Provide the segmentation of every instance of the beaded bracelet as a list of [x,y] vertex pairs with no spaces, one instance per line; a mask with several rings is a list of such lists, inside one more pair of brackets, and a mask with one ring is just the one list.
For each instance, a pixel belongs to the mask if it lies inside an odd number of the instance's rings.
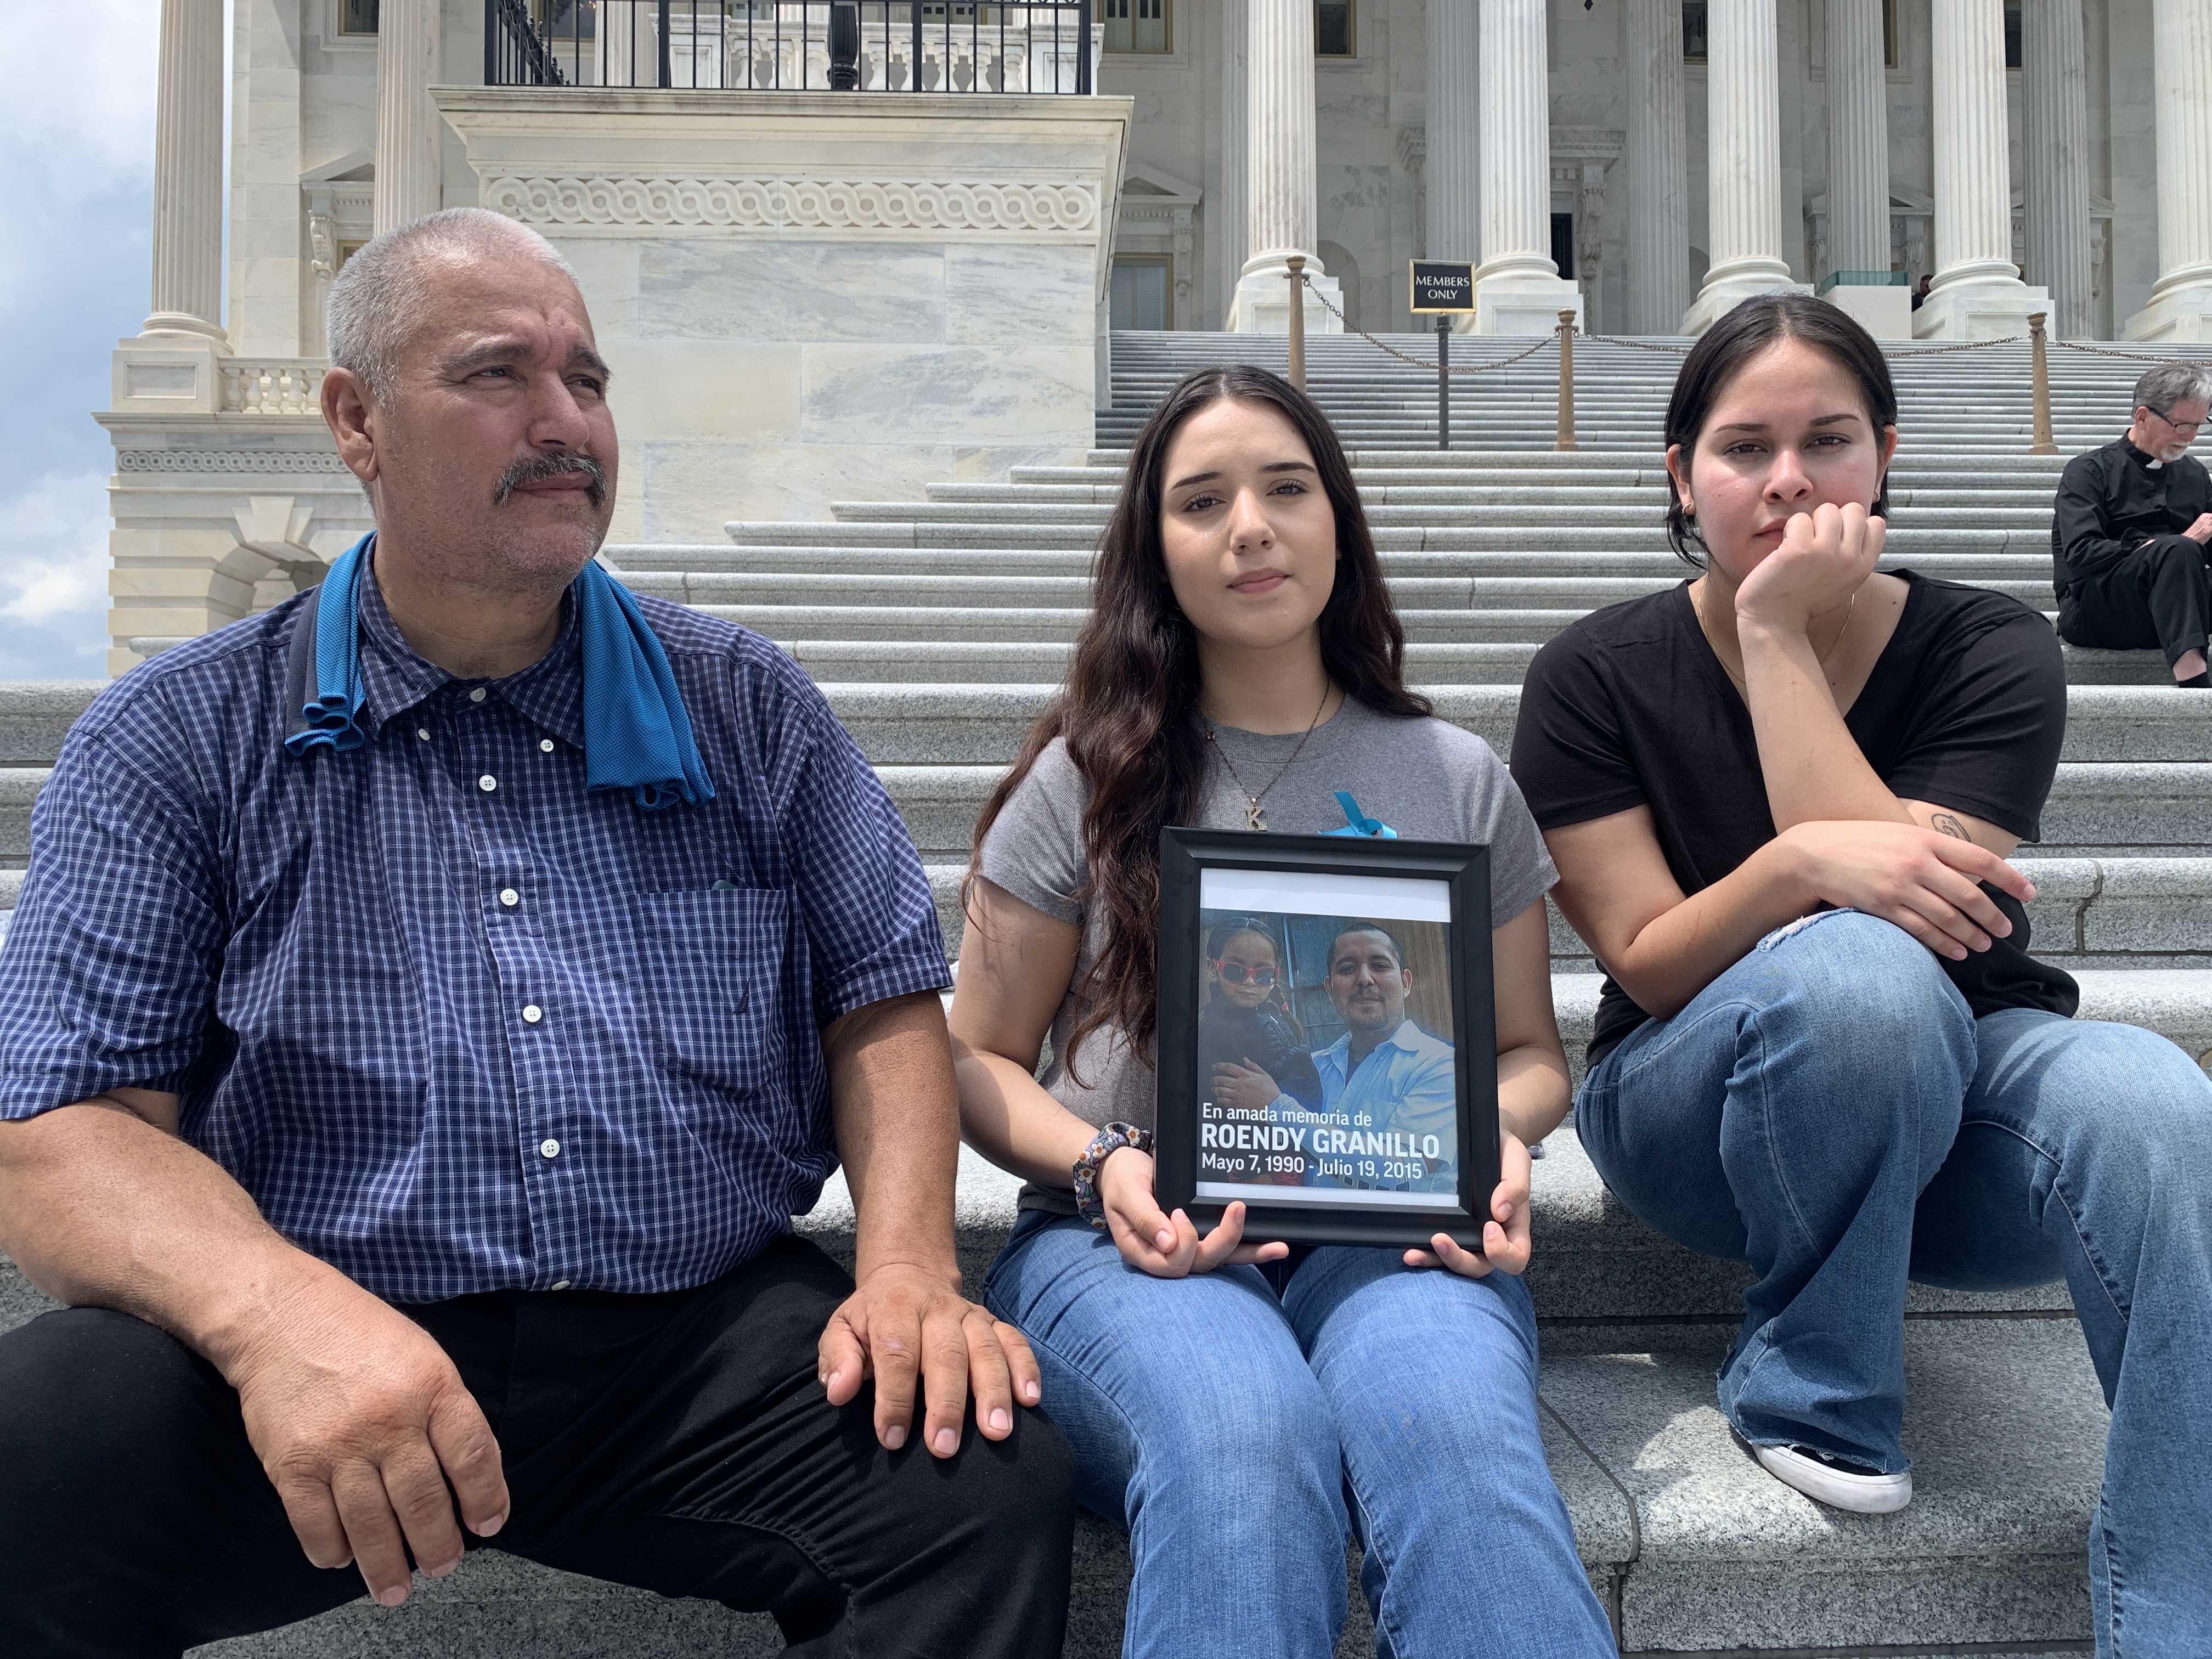
[[1108,1226],[1097,1190],[1097,1172],[1112,1152],[1127,1147],[1149,1154],[1156,1143],[1153,1133],[1124,1122],[1109,1122],[1089,1144],[1073,1165],[1073,1182],[1079,1212],[1096,1229],[1103,1230]]

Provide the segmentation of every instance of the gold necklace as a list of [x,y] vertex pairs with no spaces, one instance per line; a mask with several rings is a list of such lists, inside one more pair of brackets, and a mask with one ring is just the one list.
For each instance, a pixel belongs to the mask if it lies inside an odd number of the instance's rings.
[[[1721,652],[1705,617],[1702,603],[1693,599],[1693,611],[1717,661],[1747,703],[1748,690],[1745,679],[1730,666]],[[1837,655],[1855,616],[1857,590],[1854,590],[1847,606],[1846,620],[1826,653],[1817,655],[1816,661],[1832,690],[1837,683],[1827,676],[1827,665]]]
[[1230,773],[1240,793],[1246,794],[1248,830],[1266,831],[1262,804],[1265,795],[1283,778],[1318,726],[1321,714],[1334,688],[1325,684],[1323,696],[1308,727],[1275,776],[1255,795],[1243,781],[1224,749],[1217,742],[1215,728],[1210,719],[1205,736]]

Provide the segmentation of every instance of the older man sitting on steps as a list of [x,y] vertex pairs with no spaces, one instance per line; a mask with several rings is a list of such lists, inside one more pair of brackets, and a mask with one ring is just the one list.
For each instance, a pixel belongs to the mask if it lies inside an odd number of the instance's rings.
[[[574,279],[549,243],[494,214],[457,209],[378,237],[333,284],[324,413],[378,523],[315,591],[133,671],[78,722],[36,807],[32,863],[0,972],[0,1245],[67,1308],[0,1338],[0,1654],[152,1656],[300,1620],[368,1592],[392,1606],[480,1540],[568,1571],[775,1613],[796,1654],[1030,1656],[1059,1652],[1068,1587],[1073,1474],[1021,1336],[961,1297],[951,1227],[957,1097],[939,990],[948,981],[924,873],[888,798],[811,684],[769,642],[678,606],[631,598],[592,561],[609,523],[617,462],[606,374]],[[842,1158],[858,1212],[857,1282],[789,1229]]]
[[2061,637],[2075,645],[2118,649],[2160,648],[2177,684],[2197,689],[2212,685],[2207,672],[2208,623],[2212,623],[2212,574],[2207,568],[2207,544],[2212,544],[2212,486],[2203,465],[2185,454],[2212,408],[2212,366],[2171,362],[2152,368],[2136,383],[2132,424],[2120,440],[2069,462],[2056,495],[2053,533],[2054,573]]

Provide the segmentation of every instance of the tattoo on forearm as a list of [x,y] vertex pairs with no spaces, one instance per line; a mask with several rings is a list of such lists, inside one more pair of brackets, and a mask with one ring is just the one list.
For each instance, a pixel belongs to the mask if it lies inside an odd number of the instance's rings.
[[1954,816],[1942,811],[1931,814],[1930,824],[1932,828],[1942,834],[1961,840],[1971,840],[1969,834],[1960,819]]

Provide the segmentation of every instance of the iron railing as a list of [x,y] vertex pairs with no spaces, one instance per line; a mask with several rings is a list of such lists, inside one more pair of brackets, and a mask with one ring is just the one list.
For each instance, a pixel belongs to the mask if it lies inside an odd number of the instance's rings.
[[995,92],[1089,95],[1093,90],[1093,0],[485,0],[485,84],[628,88]]

